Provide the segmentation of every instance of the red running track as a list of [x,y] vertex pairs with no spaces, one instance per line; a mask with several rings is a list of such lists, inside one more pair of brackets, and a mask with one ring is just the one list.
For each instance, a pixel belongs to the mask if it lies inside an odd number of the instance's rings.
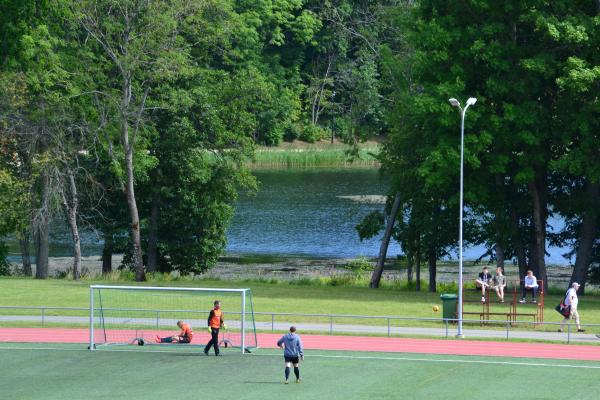
[[[498,357],[516,357],[532,359],[563,359],[593,361],[600,361],[600,346],[569,345],[557,344],[498,342],[459,340],[395,338],[344,336],[301,335],[305,349],[324,350],[393,352],[447,355],[489,356]],[[27,328],[0,328],[0,342],[57,343],[89,343],[89,333],[87,329]],[[276,348],[276,342],[282,335],[276,334],[258,334],[260,348]],[[196,333],[195,338],[200,338],[200,342],[206,342],[209,337],[208,333]],[[163,332],[145,332],[146,336],[157,334],[164,335]],[[129,336],[135,335],[131,332]]]

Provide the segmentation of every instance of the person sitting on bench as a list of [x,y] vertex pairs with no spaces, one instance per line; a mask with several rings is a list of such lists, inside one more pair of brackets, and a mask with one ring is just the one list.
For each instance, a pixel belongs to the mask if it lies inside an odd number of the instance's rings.
[[478,277],[475,282],[477,289],[481,289],[482,297],[481,301],[485,303],[485,292],[490,286],[492,282],[492,277],[487,266],[486,265],[483,269],[481,273],[479,273]]
[[536,302],[536,298],[538,287],[537,278],[533,274],[533,270],[528,270],[526,275],[523,280],[522,291],[522,297],[519,303],[526,303],[526,292],[532,292],[532,298],[531,302],[535,304]]
[[496,274],[493,281],[493,288],[494,288],[501,303],[504,303],[504,290],[506,286],[506,278],[503,274],[503,268],[501,267],[497,267],[496,272]]
[[181,330],[180,335],[166,337],[162,338],[158,336],[156,338],[156,343],[182,343],[180,344],[190,343],[192,340],[193,334],[192,330],[189,325],[181,320],[177,321],[177,325]]

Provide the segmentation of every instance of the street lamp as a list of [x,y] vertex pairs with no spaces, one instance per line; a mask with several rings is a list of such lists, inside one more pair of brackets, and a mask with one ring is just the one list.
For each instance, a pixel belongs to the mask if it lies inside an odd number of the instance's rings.
[[460,179],[459,230],[459,265],[458,286],[459,290],[458,295],[458,322],[457,337],[461,338],[464,337],[462,330],[463,314],[463,243],[463,187],[464,175],[463,171],[464,149],[464,127],[465,115],[468,108],[476,103],[477,99],[471,96],[467,101],[464,110],[461,106],[459,101],[454,98],[450,98],[449,101],[452,106],[458,108],[461,114],[461,135],[460,158]]

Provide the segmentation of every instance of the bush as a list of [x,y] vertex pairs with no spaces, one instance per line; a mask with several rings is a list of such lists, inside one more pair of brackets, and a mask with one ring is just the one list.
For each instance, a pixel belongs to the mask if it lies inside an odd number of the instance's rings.
[[366,275],[371,273],[374,269],[373,263],[369,261],[366,257],[360,257],[351,261],[344,267],[352,272],[352,276],[356,279],[360,279],[365,277]]
[[299,139],[306,142],[313,143],[328,136],[327,132],[322,128],[318,126],[310,124],[306,124],[303,128],[299,135]]

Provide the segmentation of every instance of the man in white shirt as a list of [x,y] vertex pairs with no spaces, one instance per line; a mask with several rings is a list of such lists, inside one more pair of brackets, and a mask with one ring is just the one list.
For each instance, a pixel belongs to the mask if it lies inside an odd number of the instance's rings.
[[526,293],[530,290],[532,293],[532,303],[536,303],[536,299],[537,291],[539,286],[537,282],[537,278],[533,274],[533,270],[528,270],[526,275],[523,280],[522,293],[522,297],[520,303],[526,303]]
[[563,331],[563,326],[571,319],[575,319],[576,324],[577,328],[577,332],[584,332],[580,325],[580,321],[577,306],[578,308],[578,300],[577,291],[580,286],[577,282],[573,282],[571,288],[567,292],[565,298],[565,305],[570,306],[570,316],[564,318],[562,322],[558,331],[561,332]]

